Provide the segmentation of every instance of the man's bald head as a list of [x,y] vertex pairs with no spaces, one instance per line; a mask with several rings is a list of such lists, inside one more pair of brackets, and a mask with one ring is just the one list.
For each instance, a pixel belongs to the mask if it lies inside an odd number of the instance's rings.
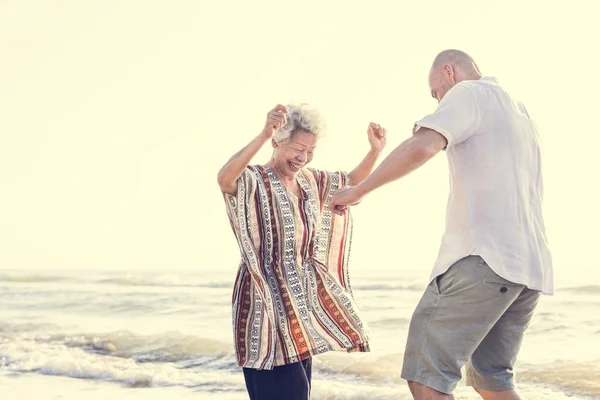
[[463,51],[452,49],[442,51],[436,56],[430,71],[429,82],[432,96],[440,101],[451,88],[456,84],[464,80],[476,80],[481,78],[481,74],[473,58]]
[[454,65],[461,68],[465,70],[474,70],[479,71],[477,66],[473,58],[466,53],[462,51],[453,49],[448,49],[450,50],[445,50],[438,54],[434,60],[432,67],[433,68],[439,67],[448,64]]

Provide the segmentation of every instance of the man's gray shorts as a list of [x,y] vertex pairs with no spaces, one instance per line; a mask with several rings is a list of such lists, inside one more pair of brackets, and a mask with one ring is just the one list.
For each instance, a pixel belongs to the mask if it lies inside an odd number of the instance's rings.
[[513,283],[495,274],[480,256],[469,256],[458,261],[429,285],[412,316],[407,342],[402,373],[403,379],[420,383],[443,393],[451,393],[461,378],[461,367],[466,364],[467,384],[479,388],[492,391],[510,390],[514,388],[513,369],[525,331],[528,327],[540,296],[539,292],[528,289],[523,285]]

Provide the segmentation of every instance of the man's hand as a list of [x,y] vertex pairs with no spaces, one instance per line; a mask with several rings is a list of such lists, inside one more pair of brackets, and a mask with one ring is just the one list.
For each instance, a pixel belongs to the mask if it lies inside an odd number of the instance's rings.
[[360,203],[364,197],[359,191],[357,186],[352,187],[342,188],[335,192],[328,207],[336,214],[341,215],[345,213],[349,206],[356,205]]

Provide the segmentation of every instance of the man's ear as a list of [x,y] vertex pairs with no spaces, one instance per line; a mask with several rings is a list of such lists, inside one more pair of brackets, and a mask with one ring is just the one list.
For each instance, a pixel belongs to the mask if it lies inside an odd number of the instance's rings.
[[272,146],[273,148],[277,148],[278,146],[277,141],[276,143],[275,139],[272,139]]
[[448,64],[444,65],[444,73],[453,84],[456,83],[455,72],[454,68],[451,64]]

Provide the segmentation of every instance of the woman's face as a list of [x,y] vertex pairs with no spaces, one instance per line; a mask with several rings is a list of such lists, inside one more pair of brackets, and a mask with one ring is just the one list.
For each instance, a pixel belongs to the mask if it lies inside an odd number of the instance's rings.
[[274,167],[281,175],[292,178],[305,166],[312,161],[314,151],[316,147],[317,137],[305,131],[299,130],[292,134],[290,141],[286,143],[280,144],[275,143],[274,160]]

